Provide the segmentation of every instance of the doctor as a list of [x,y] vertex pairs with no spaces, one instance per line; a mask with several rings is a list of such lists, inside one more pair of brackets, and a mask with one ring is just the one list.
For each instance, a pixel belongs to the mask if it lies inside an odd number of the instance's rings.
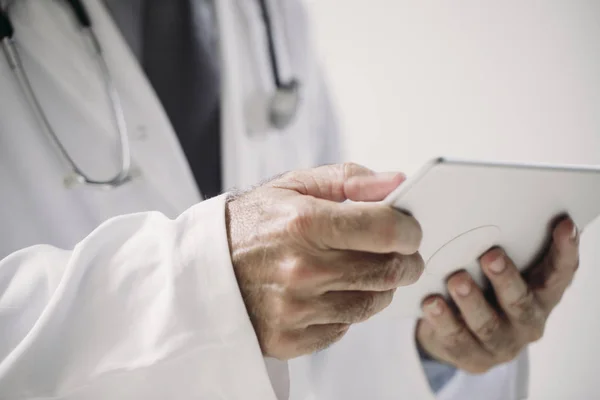
[[[572,278],[577,262],[577,231],[568,219],[558,224],[550,253],[524,282],[504,254],[494,251],[481,261],[494,285],[501,309],[490,307],[466,276],[456,275],[449,284],[465,319],[460,321],[441,299],[430,299],[415,334],[416,321],[394,318],[392,292],[416,280],[424,268],[417,251],[421,235],[417,220],[374,204],[339,204],[346,199],[367,201],[380,200],[404,180],[401,174],[377,174],[352,164],[306,169],[315,165],[339,161],[339,143],[327,95],[307,31],[306,14],[298,2],[231,0],[208,2],[86,0],[82,9],[77,1],[14,0],[2,2],[7,17],[0,23],[4,58],[0,63],[0,169],[2,229],[0,239],[0,399],[160,399],[164,398],[241,399],[431,399],[435,390],[441,399],[523,398],[526,385],[526,344],[540,337],[546,318]],[[245,187],[287,170],[294,170],[246,191],[218,195],[222,188]],[[443,385],[429,385],[423,364],[444,371]],[[216,49],[219,58],[205,56]]]

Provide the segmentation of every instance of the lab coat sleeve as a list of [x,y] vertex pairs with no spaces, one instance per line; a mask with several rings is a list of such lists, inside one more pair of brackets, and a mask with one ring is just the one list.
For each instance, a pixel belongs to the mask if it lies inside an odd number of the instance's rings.
[[275,399],[274,394],[260,349],[236,282],[229,254],[224,212],[226,199],[223,195],[194,206],[173,221],[158,213],[140,213],[110,219],[69,251],[42,245],[21,250],[0,261],[0,399],[46,398],[125,399],[201,398],[206,399]]

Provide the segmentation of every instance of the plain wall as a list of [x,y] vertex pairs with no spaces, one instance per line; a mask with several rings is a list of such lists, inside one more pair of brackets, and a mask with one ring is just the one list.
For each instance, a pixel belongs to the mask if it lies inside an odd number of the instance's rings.
[[[401,170],[411,174],[428,158],[442,155],[497,160],[600,164],[600,1],[482,1],[354,0],[308,0],[315,22],[316,36],[330,80],[346,140],[348,158],[379,170]],[[600,399],[600,343],[600,245],[600,220],[590,227],[582,239],[582,264],[574,283],[550,319],[544,339],[532,348],[531,399]]]

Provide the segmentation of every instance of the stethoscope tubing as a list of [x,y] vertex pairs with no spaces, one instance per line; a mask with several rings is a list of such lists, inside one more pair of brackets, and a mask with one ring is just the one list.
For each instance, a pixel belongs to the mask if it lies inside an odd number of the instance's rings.
[[94,31],[86,8],[80,0],[66,0],[72,9],[84,36],[87,37],[98,64],[109,100],[113,122],[117,128],[118,133],[120,166],[119,171],[112,178],[105,180],[97,180],[90,177],[81,169],[62,143],[54,130],[37,97],[25,70],[18,50],[14,40],[14,28],[6,11],[0,9],[0,38],[3,51],[17,81],[41,128],[54,144],[60,155],[72,171],[64,180],[65,186],[70,187],[76,184],[83,184],[105,188],[116,188],[126,183],[132,178],[131,169],[131,153],[128,130],[120,97],[103,54],[101,45]]

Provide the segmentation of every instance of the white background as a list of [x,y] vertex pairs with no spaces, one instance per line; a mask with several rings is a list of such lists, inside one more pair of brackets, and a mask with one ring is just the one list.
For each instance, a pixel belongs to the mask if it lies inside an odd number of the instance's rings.
[[[345,134],[348,158],[380,170],[401,170],[413,173],[425,160],[439,155],[484,159],[600,164],[600,0],[482,2],[478,1],[358,0],[311,0],[310,4],[315,23],[316,35],[329,76]],[[531,399],[600,399],[600,221],[593,224],[583,237],[581,267],[575,282],[549,322],[544,340],[532,348]]]

